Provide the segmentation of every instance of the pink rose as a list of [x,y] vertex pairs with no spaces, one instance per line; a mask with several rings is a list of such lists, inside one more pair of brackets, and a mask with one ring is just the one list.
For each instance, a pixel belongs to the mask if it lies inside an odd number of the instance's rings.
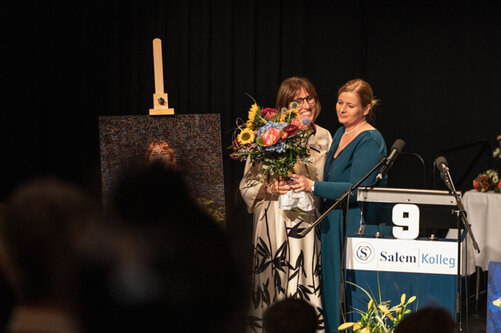
[[271,128],[261,135],[261,141],[264,146],[271,146],[277,143],[277,142],[281,136],[281,131],[277,129],[273,128]]
[[265,120],[270,120],[274,119],[275,115],[276,115],[277,111],[276,109],[267,107],[263,109],[261,114],[263,118],[267,119]]

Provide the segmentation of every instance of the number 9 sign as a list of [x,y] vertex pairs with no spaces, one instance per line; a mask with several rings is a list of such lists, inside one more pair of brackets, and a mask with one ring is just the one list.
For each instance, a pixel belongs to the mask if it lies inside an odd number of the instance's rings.
[[420,214],[418,205],[408,204],[397,204],[393,207],[392,214],[392,219],[394,226],[392,230],[394,237],[400,239],[416,239],[419,234],[419,222]]

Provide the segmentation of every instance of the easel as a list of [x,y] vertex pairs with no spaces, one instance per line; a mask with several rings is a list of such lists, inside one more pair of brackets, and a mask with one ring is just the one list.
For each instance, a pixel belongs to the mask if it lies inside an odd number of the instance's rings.
[[164,93],[163,68],[162,57],[162,50],[161,41],[158,37],[153,40],[154,71],[155,88],[155,92],[153,95],[153,109],[149,109],[149,115],[174,115],[174,109],[168,107],[168,97],[167,93]]

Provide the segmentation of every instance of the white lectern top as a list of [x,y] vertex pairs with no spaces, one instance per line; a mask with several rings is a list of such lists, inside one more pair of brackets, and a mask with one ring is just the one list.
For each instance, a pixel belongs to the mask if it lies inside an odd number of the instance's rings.
[[[358,191],[357,200],[364,202],[391,203],[399,203],[420,204],[435,205],[456,206],[457,204],[455,196],[451,194],[447,191],[437,190],[404,189],[405,188],[381,188],[359,187]],[[459,197],[462,195],[458,192]]]

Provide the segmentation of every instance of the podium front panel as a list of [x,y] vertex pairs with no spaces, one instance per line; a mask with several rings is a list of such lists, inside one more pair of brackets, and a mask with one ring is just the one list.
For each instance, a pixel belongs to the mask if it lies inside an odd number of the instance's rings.
[[[369,292],[376,301],[390,301],[390,306],[399,304],[401,296],[404,292],[408,297],[417,296],[416,300],[409,308],[414,311],[427,305],[432,305],[444,307],[454,316],[457,278],[457,243],[453,241],[403,240],[386,238],[382,239],[361,237],[347,237],[346,264],[346,279]],[[357,321],[360,316],[353,309],[365,310],[369,300],[368,296],[358,287],[346,283],[346,296],[348,316],[349,320]]]

